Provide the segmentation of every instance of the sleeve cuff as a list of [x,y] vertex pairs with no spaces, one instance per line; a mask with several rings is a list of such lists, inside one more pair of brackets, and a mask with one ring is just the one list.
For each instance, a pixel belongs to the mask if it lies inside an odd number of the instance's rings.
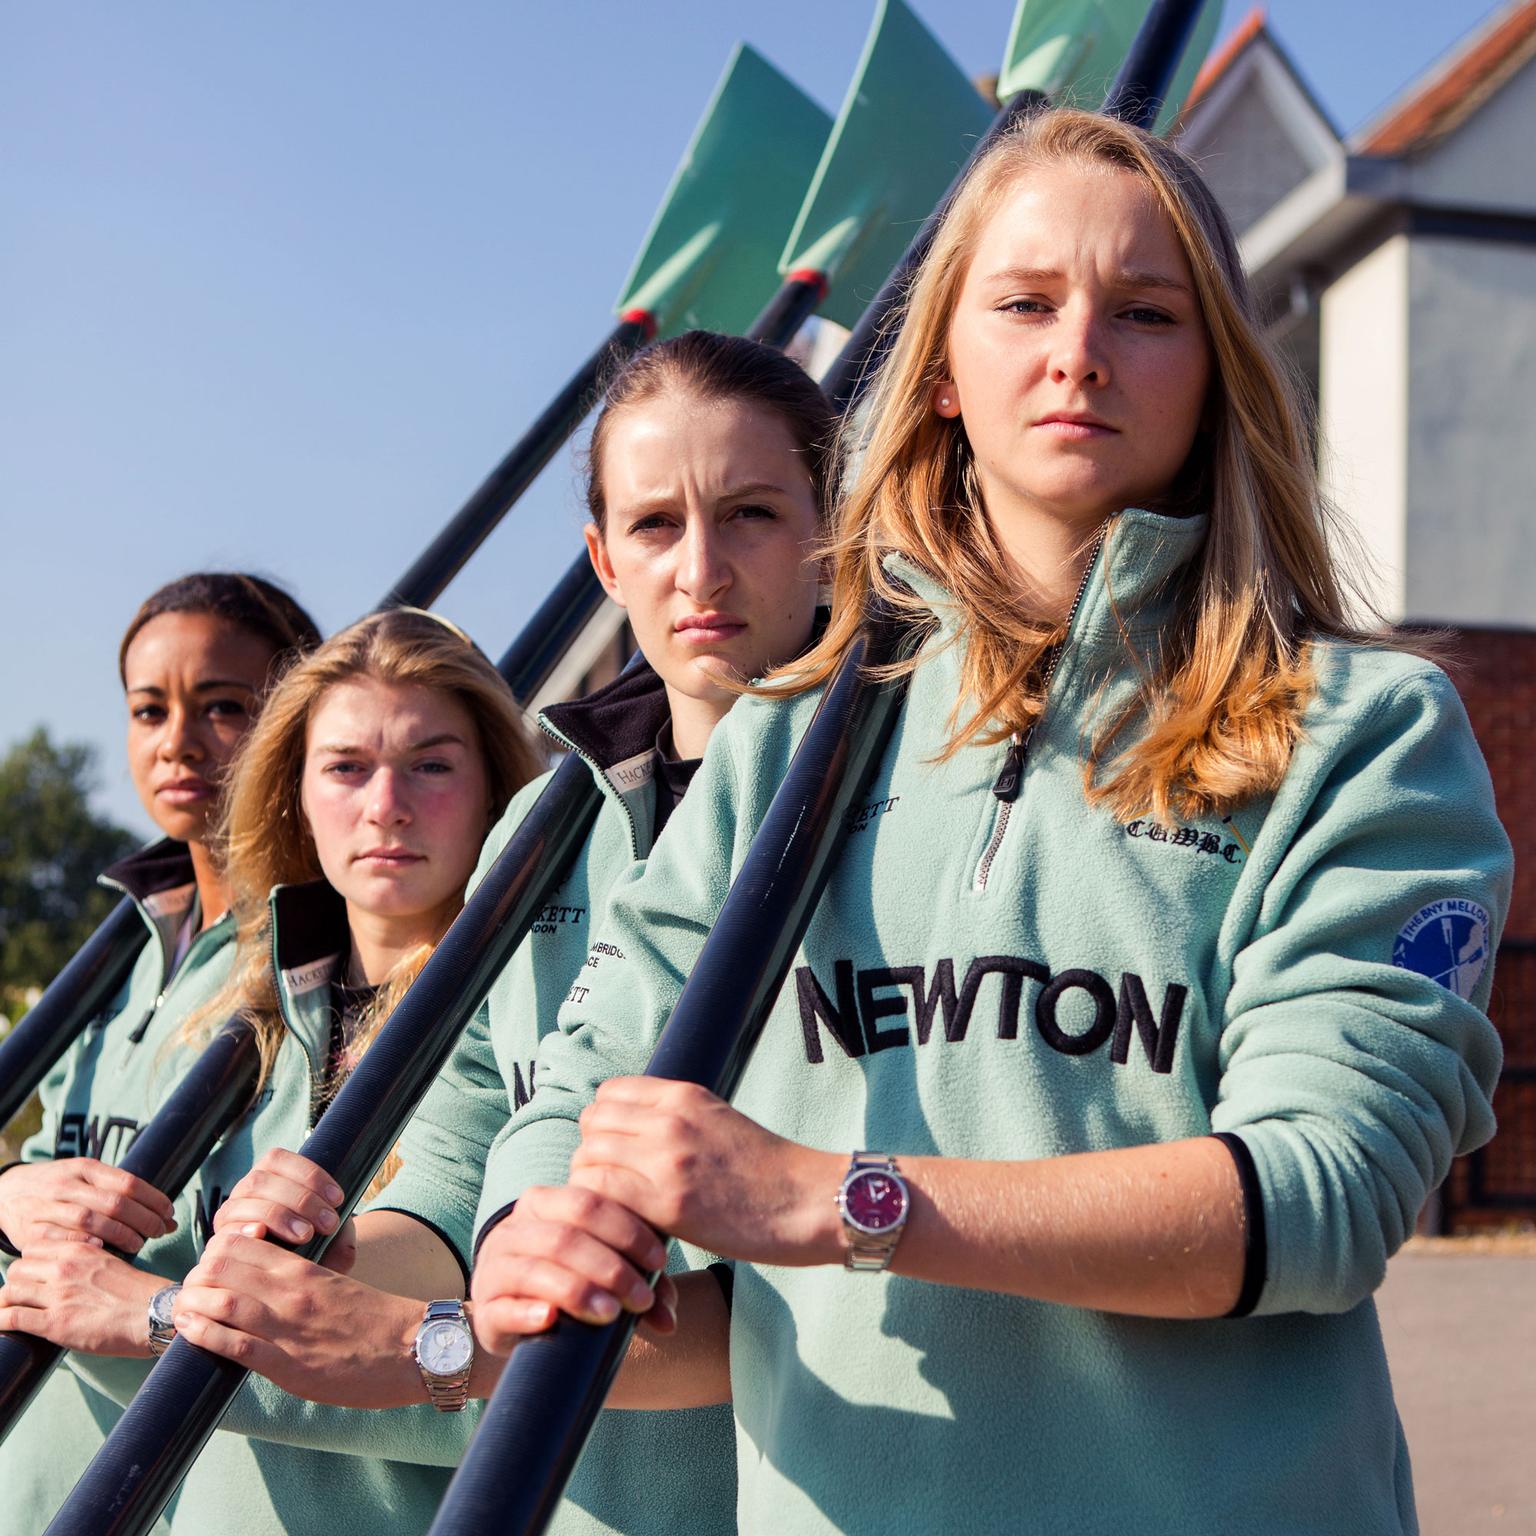
[[1215,1132],[1214,1138],[1223,1144],[1233,1158],[1240,1185],[1244,1209],[1244,1273],[1237,1302],[1225,1316],[1232,1318],[1246,1317],[1255,1310],[1267,1275],[1268,1251],[1264,1208],[1257,1170],[1251,1153],[1241,1138],[1231,1132]]
[[734,1285],[734,1268],[730,1263],[723,1261],[714,1261],[706,1267],[719,1286],[728,1316],[732,1312]]
[[484,1222],[476,1235],[471,1256],[471,1267],[476,1262],[483,1242],[495,1226],[511,1214],[517,1202],[514,1200],[495,1210]]

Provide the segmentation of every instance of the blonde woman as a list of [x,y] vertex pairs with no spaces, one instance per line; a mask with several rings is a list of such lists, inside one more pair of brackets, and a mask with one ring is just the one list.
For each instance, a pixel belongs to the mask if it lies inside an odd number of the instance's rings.
[[[977,163],[914,283],[904,329],[877,387],[862,472],[841,514],[832,627],[806,660],[724,720],[694,787],[643,873],[614,892],[583,987],[540,1048],[537,1095],[513,1123],[474,1276],[474,1321],[481,1343],[503,1353],[562,1310],[592,1321],[653,1305],[640,1275],[658,1230],[738,1260],[728,1327],[703,1282],[687,1276],[664,1301],[677,1329],[634,1350],[613,1399],[638,1407],[734,1401],[742,1532],[1413,1532],[1411,1478],[1370,1295],[1452,1156],[1488,1140],[1500,1045],[1484,1014],[1511,871],[1486,772],[1455,691],[1438,668],[1355,628],[1316,486],[1305,423],[1265,345],[1229,229],[1193,166],[1174,149],[1113,121],[1064,111],[1036,119]],[[732,1106],[688,1086],[637,1078],[817,699],[873,592],[899,605],[923,636],[901,721]]]
[[[229,983],[187,1022],[180,1044],[196,1047],[236,1013],[255,1024],[262,1047],[261,1081],[253,1109],[222,1142],[183,1195],[178,1212],[186,1240],[171,1263],[161,1249],[160,1273],[185,1274],[210,1234],[218,1203],[269,1147],[301,1143],[458,913],[480,846],[512,795],[542,767],[509,690],[483,655],[455,628],[427,612],[396,610],[370,616],[335,636],[288,673],[246,742],[228,793],[225,861],[237,931],[235,959]],[[173,1530],[372,1532],[424,1528],[449,1476],[446,1468],[388,1460],[373,1448],[365,1415],[344,1416],[329,1441],[341,1454],[315,1449],[276,1392],[264,1397],[253,1388],[242,1397],[183,1485],[173,1516]],[[466,1279],[451,1250],[431,1240],[409,1247],[421,1223],[401,1217],[406,1236],[396,1271],[369,1273],[370,1282],[430,1301],[462,1297]],[[134,1384],[114,1363],[81,1366],[123,1396]],[[167,1343],[175,1297],[163,1294],[152,1306]]]

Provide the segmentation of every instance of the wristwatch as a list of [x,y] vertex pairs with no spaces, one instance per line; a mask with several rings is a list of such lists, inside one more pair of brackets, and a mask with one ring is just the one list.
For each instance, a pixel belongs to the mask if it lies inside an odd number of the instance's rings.
[[868,1151],[855,1152],[836,1198],[847,1242],[845,1265],[849,1270],[880,1271],[888,1266],[906,1222],[910,1207],[910,1193],[891,1156]]
[[433,1405],[441,1412],[460,1412],[466,1407],[468,1383],[475,1351],[474,1336],[463,1303],[457,1300],[428,1302],[423,1321],[413,1341],[411,1352]]
[[148,1304],[148,1345],[151,1355],[157,1358],[164,1353],[176,1336],[173,1314],[175,1303],[181,1288],[181,1284],[173,1284],[162,1287],[153,1294]]

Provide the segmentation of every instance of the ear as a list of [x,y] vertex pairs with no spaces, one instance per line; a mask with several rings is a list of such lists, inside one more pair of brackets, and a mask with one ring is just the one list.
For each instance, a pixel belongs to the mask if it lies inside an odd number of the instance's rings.
[[591,565],[600,583],[609,597],[620,607],[627,607],[619,581],[614,571],[603,534],[595,522],[589,520],[584,526],[583,532]]
[[936,414],[947,419],[958,419],[961,414],[961,405],[958,389],[953,380],[943,379],[933,386],[931,397],[933,408]]

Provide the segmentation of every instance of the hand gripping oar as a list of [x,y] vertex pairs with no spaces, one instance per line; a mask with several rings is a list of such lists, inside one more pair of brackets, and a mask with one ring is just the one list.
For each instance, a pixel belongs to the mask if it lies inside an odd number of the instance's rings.
[[[695,325],[731,331],[745,325],[778,278],[777,260],[786,229],[791,226],[831,125],[828,115],[752,49],[737,48],[726,66],[641,249],[636,271],[645,270],[645,284],[619,301],[620,321],[517,443],[378,604],[430,606],[576,429],[594,402],[606,372],[656,333],[667,334]],[[126,899],[116,907],[0,1046],[0,1128],[8,1123],[88,1023],[121,988],[146,941],[147,928]],[[546,674],[581,627],[577,624],[538,642],[539,661]],[[585,593],[584,619],[601,604]],[[532,702],[533,693],[515,689],[519,697]]]
[[[854,802],[880,761],[905,690],[901,683],[872,683],[862,673],[895,655],[899,637],[889,617],[876,613],[835,674],[756,835],[647,1067],[647,1075],[698,1083],[730,1097],[809,923],[835,857],[842,812]],[[429,1536],[536,1536],[546,1528],[627,1350],[637,1318],[625,1312],[613,1323],[598,1327],[562,1318],[549,1333],[529,1338],[515,1349],[434,1522]],[[1152,121],[1199,13],[1201,0],[1155,0],[1109,98],[1126,120],[1140,124]]]
[[[260,1053],[254,1032],[242,1023],[226,1025],[199,1056],[196,1064],[134,1142],[119,1166],[174,1199],[249,1101]],[[8,1433],[64,1354],[62,1347],[24,1333],[0,1332],[0,1441]]]

